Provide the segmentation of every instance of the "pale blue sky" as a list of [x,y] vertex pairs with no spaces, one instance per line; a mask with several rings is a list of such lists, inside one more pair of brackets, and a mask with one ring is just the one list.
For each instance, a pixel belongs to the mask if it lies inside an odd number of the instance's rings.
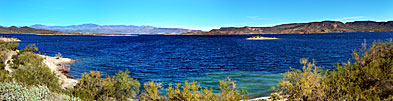
[[346,21],[363,20],[367,20],[384,21],[393,20],[393,0],[302,0],[0,0],[0,25],[5,26],[9,26],[13,25],[20,26],[29,26],[34,24],[55,25],[70,25],[90,23],[105,25],[147,25],[159,27],[169,27],[199,29],[208,30],[212,28],[227,27],[232,26],[236,27],[245,26],[269,26],[286,23],[303,22],[330,20]]

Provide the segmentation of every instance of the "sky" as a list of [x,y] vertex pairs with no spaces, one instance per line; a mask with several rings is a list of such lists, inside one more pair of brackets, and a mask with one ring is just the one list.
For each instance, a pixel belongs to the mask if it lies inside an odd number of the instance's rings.
[[197,29],[206,31],[214,28],[227,27],[258,26],[271,26],[288,23],[297,23],[318,21],[331,20],[346,22],[370,20],[377,21],[388,21],[393,20],[393,0],[0,0],[0,26],[28,26],[36,24],[63,26],[91,23],[102,25],[146,25],[158,27],[180,28]]

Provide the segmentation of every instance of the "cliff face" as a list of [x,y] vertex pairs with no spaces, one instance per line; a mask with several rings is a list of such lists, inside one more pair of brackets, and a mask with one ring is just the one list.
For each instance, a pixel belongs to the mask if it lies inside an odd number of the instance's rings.
[[296,33],[322,33],[343,32],[361,32],[382,31],[393,31],[393,21],[384,22],[366,21],[359,21],[343,23],[338,21],[323,21],[321,22],[299,23],[284,24],[271,27],[225,27],[218,29],[214,29],[208,32],[200,33],[187,33],[190,34],[206,34],[210,35],[219,34],[275,34]]

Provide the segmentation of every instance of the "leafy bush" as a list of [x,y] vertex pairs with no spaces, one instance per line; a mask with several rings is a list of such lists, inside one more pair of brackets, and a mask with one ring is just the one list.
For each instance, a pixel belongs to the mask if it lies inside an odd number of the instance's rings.
[[121,99],[123,100],[130,97],[135,97],[139,91],[140,84],[136,79],[129,77],[129,73],[130,73],[127,69],[125,72],[121,71],[115,74],[117,75],[112,78],[111,82],[113,82],[114,93],[113,97],[118,98],[116,99]]
[[37,98],[42,99],[48,99],[50,97],[51,93],[51,91],[45,86],[40,86],[36,87],[32,87],[30,90],[30,92],[34,94],[34,96],[35,94]]
[[221,97],[219,97],[219,100],[223,101],[223,100],[227,101],[242,100],[242,99],[247,100],[248,92],[244,90],[240,90],[240,94],[238,91],[238,89],[236,89],[236,85],[235,81],[233,81],[228,77],[227,79],[223,80],[219,80],[219,85],[221,93]]
[[9,76],[9,72],[6,70],[0,69],[0,82],[7,82],[12,80],[11,76],[10,78]]
[[140,85],[138,81],[130,77],[129,76],[129,71],[127,70],[124,72],[121,71],[115,74],[117,75],[112,77],[108,77],[104,79],[100,78],[100,72],[96,71],[91,71],[90,73],[86,73],[82,74],[82,78],[78,79],[79,82],[75,88],[74,87],[73,95],[86,100],[105,100],[114,98],[123,100],[130,99],[136,96],[136,95],[139,91],[139,89]]
[[32,93],[26,88],[22,86],[17,84],[18,83],[6,83],[0,82],[0,100],[4,100],[11,101],[11,100],[15,101],[19,101],[34,100],[32,101],[38,100],[38,97]]
[[236,85],[234,81],[233,80],[232,82],[230,78],[226,78],[228,79],[218,81],[220,82],[220,86],[221,96],[219,95],[214,94],[212,89],[204,88],[200,88],[199,84],[195,81],[188,83],[188,81],[185,81],[183,85],[179,83],[175,87],[170,83],[168,88],[166,89],[168,92],[167,91],[167,96],[163,96],[159,90],[164,88],[161,87],[161,83],[156,82],[152,81],[145,83],[144,86],[145,89],[139,98],[139,99],[144,100],[157,100],[162,101],[160,100],[181,101],[229,101],[248,100],[248,95],[247,91],[242,90],[241,89],[239,94],[239,89],[236,89]]
[[0,41],[0,49],[1,47],[0,52],[0,69],[4,69],[5,65],[6,67],[5,63],[7,62],[6,60],[8,56],[8,54],[10,51],[14,51],[16,50],[18,45],[20,44],[18,43],[12,42],[8,42]]
[[25,52],[21,53],[17,54],[19,55],[15,55],[12,57],[13,61],[12,67],[15,69],[19,68],[30,67],[35,67],[44,66],[43,61],[42,63],[43,59],[43,58],[34,53],[30,52]]
[[362,45],[362,49],[359,51],[354,50],[353,56],[355,60],[353,64],[349,62],[345,64],[341,65],[336,65],[334,70],[328,71],[324,71],[313,63],[308,63],[307,66],[304,66],[302,71],[298,70],[294,70],[284,73],[283,80],[279,82],[277,91],[282,92],[289,95],[289,99],[300,100],[372,100],[393,100],[393,42],[389,41],[390,42],[374,42],[368,50],[365,43]]
[[51,71],[46,65],[42,63],[42,57],[38,56],[38,55],[31,52],[25,52],[15,56],[13,63],[13,66],[18,69],[15,70],[12,75],[15,80],[20,83],[24,85],[31,86],[35,86],[44,85],[48,87],[51,91],[60,91],[61,89],[61,82],[59,82],[59,79],[55,72]]
[[144,83],[144,87],[145,89],[141,95],[140,94],[139,99],[144,100],[155,100],[153,101],[159,100],[163,100],[166,98],[163,96],[161,96],[161,92],[158,90],[162,88],[161,85],[161,83],[158,83],[154,81],[150,81],[146,83]]
[[5,51],[3,50],[13,50],[13,51],[17,50],[17,46],[20,44],[17,42],[8,42],[0,41],[0,44],[1,50]]
[[54,95],[53,93],[49,99],[52,101],[83,101],[81,99],[77,97],[73,97],[63,94],[54,93]]
[[[181,85],[180,83],[176,84],[176,86],[177,87],[173,88],[171,82],[166,90],[168,90],[167,97],[168,95],[169,100],[188,100],[186,101],[195,100],[213,100],[217,98],[218,97],[211,92],[214,90],[205,88],[205,89],[200,88],[200,87],[199,83],[198,86],[196,81],[189,83],[187,82],[189,81],[185,81],[184,84],[184,86],[182,86]],[[183,88],[181,89],[180,90],[180,86]]]
[[24,101],[29,100],[33,101],[42,100],[64,101],[81,101],[80,99],[76,97],[72,97],[62,94],[53,93],[45,86],[36,86],[38,87],[32,86],[30,89],[23,86],[17,83],[8,83],[0,82],[0,100],[15,101]]
[[29,45],[25,47],[25,48],[20,50],[20,53],[29,52],[33,52],[38,51],[38,49],[35,44],[29,44]]
[[308,62],[308,59],[301,59],[301,64],[302,62],[303,66],[302,70],[295,70],[291,68],[291,71],[287,71],[283,76],[283,80],[279,82],[280,83],[276,86],[280,89],[276,89],[277,91],[282,93],[283,94],[291,94],[290,99],[299,100],[323,100],[325,97],[324,86],[322,81],[324,77],[322,76],[325,75],[327,71],[322,71],[321,67],[315,65],[315,63]]
[[82,78],[78,79],[79,82],[76,87],[75,85],[75,90],[73,91],[73,95],[76,96],[77,96],[82,99],[97,99],[99,93],[98,93],[101,88],[101,83],[102,81],[100,77],[100,72],[96,71],[90,71],[90,73],[84,73],[82,74]]

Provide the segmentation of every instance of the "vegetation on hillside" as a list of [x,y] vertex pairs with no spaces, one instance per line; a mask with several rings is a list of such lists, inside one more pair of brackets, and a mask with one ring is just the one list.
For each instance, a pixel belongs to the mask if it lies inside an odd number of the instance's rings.
[[289,99],[298,100],[338,100],[336,99],[345,100],[393,100],[393,43],[391,40],[388,42],[374,42],[367,50],[366,43],[363,44],[362,49],[353,53],[354,63],[349,62],[341,65],[336,65],[334,70],[327,71],[311,62],[308,62],[306,58],[302,60],[303,67],[302,70],[294,70],[286,72],[283,76],[283,80],[278,83],[276,90],[277,92],[283,95],[289,95]]
[[26,27],[18,27],[14,26],[8,27],[1,27],[0,25],[0,33],[20,33],[35,34],[65,34],[65,33],[57,31],[46,30],[40,29],[36,29],[25,26]]

